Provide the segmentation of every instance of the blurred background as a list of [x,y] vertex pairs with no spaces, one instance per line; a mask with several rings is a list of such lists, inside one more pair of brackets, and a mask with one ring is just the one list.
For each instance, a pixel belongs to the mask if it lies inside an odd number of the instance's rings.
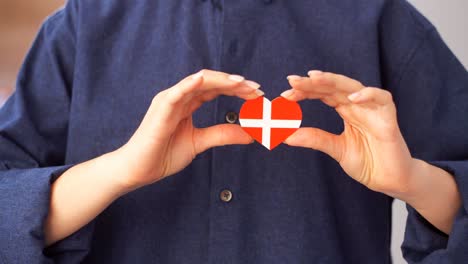
[[[36,33],[44,19],[56,9],[63,5],[64,0],[43,0],[39,1],[23,0],[0,0],[0,107],[14,89],[16,76],[23,59],[29,48],[34,38]],[[468,66],[468,35],[466,31],[468,27],[468,16],[464,16],[468,10],[468,0],[449,0],[445,1],[435,0],[408,0],[413,4],[434,23],[449,46],[459,58],[466,67]],[[392,226],[392,245],[391,249],[395,264],[402,264],[406,263],[401,256],[400,246],[403,239],[406,211],[402,202],[396,201],[394,204],[394,210]]]
[[53,11],[63,5],[64,0],[43,0],[39,1],[23,0],[0,0],[0,106],[12,91],[14,86],[17,73],[21,65],[22,61],[32,42],[43,20]]

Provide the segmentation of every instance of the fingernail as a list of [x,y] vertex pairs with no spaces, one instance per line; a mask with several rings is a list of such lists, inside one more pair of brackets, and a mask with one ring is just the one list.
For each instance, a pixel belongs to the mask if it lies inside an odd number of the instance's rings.
[[323,72],[319,70],[312,70],[308,72],[308,74],[309,76],[314,75],[319,75],[323,74]]
[[262,90],[258,89],[256,91],[255,89],[255,94],[257,94],[259,96],[263,96],[265,94]]
[[229,75],[228,78],[229,79],[236,82],[241,82],[245,80],[246,79],[242,76],[238,75]]
[[192,76],[192,79],[196,80],[194,79],[199,79],[199,78],[203,77],[203,72],[201,71],[197,73]]
[[260,88],[261,85],[253,81],[249,80],[245,81],[245,83],[250,87],[254,89],[256,89]]
[[285,91],[279,96],[286,97],[284,98],[291,96],[294,92],[295,91],[291,89],[286,91]]
[[294,80],[298,80],[302,79],[302,77],[297,75],[290,75],[286,77],[288,78],[287,79],[290,81]]
[[361,96],[361,93],[360,92],[356,92],[354,93],[349,95],[348,98],[350,101],[354,101]]

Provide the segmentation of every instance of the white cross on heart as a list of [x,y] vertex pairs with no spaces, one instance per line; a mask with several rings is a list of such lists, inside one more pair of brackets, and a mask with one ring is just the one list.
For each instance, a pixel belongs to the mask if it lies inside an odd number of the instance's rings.
[[239,121],[243,129],[269,150],[273,149],[284,141],[300,127],[302,120],[302,112],[299,105],[295,102],[289,101],[282,97],[277,98],[271,102],[266,97],[259,97],[259,98],[245,102],[241,109]]

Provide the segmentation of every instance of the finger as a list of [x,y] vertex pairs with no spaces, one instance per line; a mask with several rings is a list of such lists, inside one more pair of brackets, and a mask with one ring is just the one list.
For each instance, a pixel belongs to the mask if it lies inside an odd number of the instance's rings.
[[283,143],[291,146],[304,147],[313,149],[321,151],[327,154],[339,162],[341,160],[342,152],[342,147],[341,140],[340,136],[330,133],[320,129],[314,128],[300,128]]
[[182,111],[182,107],[180,105],[181,100],[196,89],[201,86],[203,79],[202,75],[198,74],[195,74],[184,79],[174,86],[159,93],[154,97],[150,106],[143,120],[142,125],[147,125],[152,127],[154,122],[158,126],[165,126],[173,130],[181,119],[186,118],[186,115],[181,115]]
[[252,94],[259,94],[263,93],[259,90],[260,86],[259,84],[255,82],[250,80],[246,80],[243,76],[237,75],[227,74],[227,73],[209,70],[203,70],[199,73],[203,75],[204,81],[202,85],[196,92],[195,96],[202,95],[206,93],[210,94],[214,94],[214,96],[208,98],[214,98],[220,95],[235,96],[239,97],[243,99],[250,99]]
[[235,144],[249,144],[253,142],[252,137],[245,132],[239,125],[229,124],[222,124],[206,128],[196,129],[194,137],[194,144],[195,150],[197,154],[202,152],[210,148],[218,146],[230,145]]
[[332,73],[328,72],[324,72],[313,70],[308,72],[309,79],[318,83],[332,90],[328,93],[342,92],[346,93],[350,93],[355,92],[364,88],[361,82],[346,76],[339,74]]
[[186,103],[199,96],[205,93],[211,93],[217,96],[222,94],[230,96],[237,96],[245,99],[249,99],[253,97],[252,95],[263,93],[259,89],[260,85],[243,77],[238,75],[231,75],[226,73],[208,70],[201,70],[201,71],[184,79],[177,84],[165,91],[167,101],[171,104]]
[[260,85],[254,81],[244,80],[245,84],[249,86],[249,89],[238,89],[240,90],[233,89],[226,91],[220,91],[216,89],[202,91],[196,94],[196,97],[192,99],[191,104],[189,108],[191,113],[195,111],[205,103],[211,101],[217,97],[221,94],[232,96],[236,96],[245,100],[252,100],[264,95],[264,92],[259,89]]
[[324,95],[329,95],[333,93],[335,88],[330,78],[325,78],[323,72],[319,76],[311,77],[305,77],[297,75],[291,75],[287,77],[289,83],[293,89],[307,93],[309,95],[319,96],[320,97]]
[[298,101],[306,99],[320,99],[330,106],[335,107],[341,104],[350,103],[346,96],[351,93],[355,92],[363,88],[363,85],[357,81],[342,75],[317,71],[309,71],[309,78],[295,75],[288,76],[288,80],[291,86],[293,91],[282,96],[292,101]]
[[301,101],[307,99],[316,99],[321,98],[321,96],[309,94],[299,90],[293,88],[285,91],[280,95],[283,97],[291,101]]
[[[203,94],[197,96],[192,102],[189,108],[189,112],[192,113],[196,111],[199,108],[205,103],[211,101],[220,95],[217,91],[210,91],[212,92],[201,93]],[[238,96],[238,97],[242,97],[245,100],[251,100],[264,95],[264,92],[258,89],[254,91],[254,92]]]
[[160,93],[161,95],[165,96],[164,100],[168,103],[172,105],[176,105],[184,98],[189,94],[194,92],[198,88],[200,88],[204,81],[203,72],[199,72],[185,78],[178,83],[172,87]]
[[300,101],[306,99],[319,99],[331,94],[331,90],[328,88],[326,83],[320,83],[324,80],[312,80],[311,78],[295,75],[291,75],[287,77],[288,81],[292,88],[292,89],[286,91],[281,94],[281,96],[289,100],[294,101]]
[[[230,94],[233,96],[236,96],[241,98],[245,100],[251,100],[264,95],[264,92],[259,89],[257,89],[252,92],[240,93],[234,91],[234,94]],[[202,103],[208,102],[214,99],[220,95],[220,91],[209,91],[197,95],[196,100]]]
[[348,96],[348,99],[353,103],[357,104],[372,103],[380,105],[384,105],[389,104],[393,102],[392,96],[390,92],[384,89],[367,87],[357,92],[353,93]]

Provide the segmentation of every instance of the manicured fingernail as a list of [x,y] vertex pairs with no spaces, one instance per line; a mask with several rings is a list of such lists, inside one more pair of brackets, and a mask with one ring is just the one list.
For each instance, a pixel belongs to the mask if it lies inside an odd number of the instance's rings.
[[361,92],[356,92],[354,93],[349,95],[348,98],[350,101],[354,101],[361,96]]
[[263,96],[265,94],[262,90],[258,89],[256,91],[255,89],[255,94],[257,94],[259,96]]
[[308,72],[309,77],[310,76],[315,75],[319,75],[323,74],[323,72],[319,70],[312,70]]
[[229,79],[236,82],[241,82],[245,80],[246,79],[242,76],[238,75],[229,75],[228,79]]
[[294,90],[290,89],[291,90],[284,91],[281,95],[281,96],[286,98],[287,97],[291,96],[294,92]]
[[290,75],[286,77],[288,78],[287,79],[290,81],[294,80],[298,80],[302,79],[302,77],[297,75]]
[[199,79],[199,78],[203,77],[203,72],[201,71],[197,73],[192,76],[192,79],[196,80],[194,79]]
[[250,87],[254,89],[256,89],[260,88],[261,85],[255,82],[250,80],[246,80],[245,83]]

